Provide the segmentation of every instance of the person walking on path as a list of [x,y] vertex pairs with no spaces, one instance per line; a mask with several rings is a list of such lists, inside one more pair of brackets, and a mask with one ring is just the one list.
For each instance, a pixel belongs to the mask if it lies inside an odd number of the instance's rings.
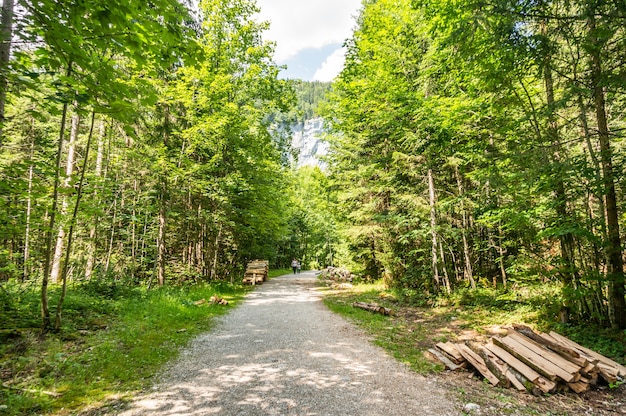
[[293,274],[295,274],[297,273],[298,265],[299,264],[298,260],[294,258],[291,263],[291,266],[293,270]]

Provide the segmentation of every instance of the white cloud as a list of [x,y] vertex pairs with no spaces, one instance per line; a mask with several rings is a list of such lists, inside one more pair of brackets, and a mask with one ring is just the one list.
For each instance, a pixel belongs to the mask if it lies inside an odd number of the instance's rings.
[[317,69],[313,77],[313,81],[319,81],[328,82],[333,80],[341,71],[343,67],[345,60],[345,50],[343,47],[336,50],[322,63],[321,67]]
[[259,19],[270,21],[271,25],[264,38],[277,42],[275,58],[278,63],[282,63],[302,50],[312,48],[318,48],[335,43],[342,43],[350,37],[355,25],[355,18],[361,5],[361,0],[256,0],[261,10]]

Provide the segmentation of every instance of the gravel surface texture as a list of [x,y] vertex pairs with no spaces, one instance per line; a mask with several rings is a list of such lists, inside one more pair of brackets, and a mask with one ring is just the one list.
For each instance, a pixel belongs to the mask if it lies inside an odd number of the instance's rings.
[[220,318],[215,329],[195,339],[169,367],[153,390],[130,404],[130,408],[121,414],[125,416],[150,415],[427,415],[462,415],[462,404],[457,403],[435,377],[424,377],[409,371],[406,366],[396,361],[379,348],[370,344],[366,335],[345,320],[326,309],[316,291],[314,273],[302,273],[273,279],[256,288],[237,309]]

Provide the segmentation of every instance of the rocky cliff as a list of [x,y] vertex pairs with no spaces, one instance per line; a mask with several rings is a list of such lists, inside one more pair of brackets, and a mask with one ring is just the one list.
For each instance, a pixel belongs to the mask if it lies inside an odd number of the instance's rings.
[[297,125],[292,128],[293,133],[292,140],[292,147],[298,155],[297,166],[318,166],[321,168],[325,168],[325,163],[320,159],[328,153],[329,146],[327,142],[323,140],[324,131],[324,120],[318,117],[306,121]]

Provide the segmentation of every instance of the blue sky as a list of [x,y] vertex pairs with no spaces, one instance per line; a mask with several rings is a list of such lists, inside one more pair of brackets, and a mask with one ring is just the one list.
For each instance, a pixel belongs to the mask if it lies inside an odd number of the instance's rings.
[[281,64],[287,65],[288,68],[281,73],[281,76],[285,78],[293,78],[307,80],[313,80],[316,73],[320,76],[318,71],[329,56],[341,48],[342,44],[340,43],[334,43],[318,48],[310,48],[299,51],[297,54],[288,58],[283,62]]
[[361,5],[361,0],[257,0],[257,4],[261,8],[260,19],[270,22],[270,29],[265,35],[265,39],[277,42],[275,57],[277,64],[289,66],[281,75],[286,78],[297,78],[308,80],[330,81],[340,72],[343,66],[344,57],[343,42],[350,37],[355,26],[355,20]]

